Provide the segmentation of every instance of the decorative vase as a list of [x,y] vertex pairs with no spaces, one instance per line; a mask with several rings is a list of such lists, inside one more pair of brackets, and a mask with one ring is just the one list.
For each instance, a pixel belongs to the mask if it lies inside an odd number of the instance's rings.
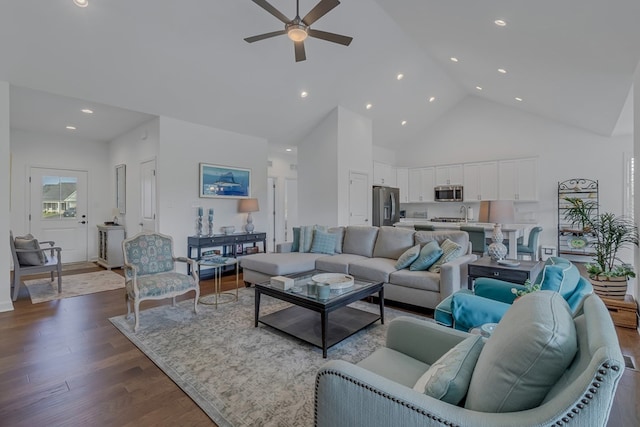
[[492,238],[492,243],[488,246],[487,251],[490,257],[495,261],[504,259],[508,251],[506,247],[502,242],[504,237],[501,229],[501,225],[496,223],[494,226]]
[[626,293],[627,293],[628,281],[626,277],[603,277],[597,276],[594,278],[589,278],[596,294],[603,298],[620,300],[624,300]]

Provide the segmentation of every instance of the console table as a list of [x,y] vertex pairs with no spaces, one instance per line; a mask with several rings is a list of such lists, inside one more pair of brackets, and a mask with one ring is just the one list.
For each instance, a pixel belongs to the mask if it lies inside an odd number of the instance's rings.
[[532,280],[538,275],[544,263],[535,261],[520,261],[518,266],[513,266],[502,265],[493,260],[489,257],[482,257],[475,261],[468,264],[468,288],[473,290],[473,283],[475,279],[482,277],[492,278],[514,283],[519,284],[523,284],[528,279]]
[[[259,251],[266,252],[266,232],[256,232],[252,233],[215,234],[212,236],[188,236],[188,244],[187,257],[200,261],[202,257],[216,253],[224,257],[232,257],[236,258],[248,253],[247,248],[255,248]],[[203,269],[200,278],[214,278],[214,269]],[[191,270],[188,264],[186,273],[190,274]],[[261,249],[257,246],[260,242],[263,245]]]

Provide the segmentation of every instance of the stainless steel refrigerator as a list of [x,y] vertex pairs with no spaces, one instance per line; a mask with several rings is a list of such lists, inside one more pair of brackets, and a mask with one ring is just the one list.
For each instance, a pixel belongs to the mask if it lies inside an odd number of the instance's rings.
[[373,226],[391,226],[399,221],[399,189],[397,188],[380,186],[373,186]]

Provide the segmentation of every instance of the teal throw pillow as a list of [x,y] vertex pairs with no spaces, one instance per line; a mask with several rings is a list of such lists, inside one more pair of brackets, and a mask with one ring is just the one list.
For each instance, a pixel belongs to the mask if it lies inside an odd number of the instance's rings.
[[449,262],[457,258],[463,254],[462,246],[448,239],[441,243],[441,246],[443,253],[441,257],[428,269],[430,272],[439,273],[441,268],[442,264]]
[[481,335],[471,335],[452,348],[435,362],[429,368],[415,384],[414,390],[424,393],[441,401],[455,405],[459,404],[466,395],[476,363],[479,357],[484,344]]
[[291,252],[299,252],[300,234],[300,227],[293,227],[293,241],[291,249]]
[[573,294],[580,279],[580,274],[577,268],[574,264],[559,264],[557,265],[548,265],[544,267],[540,284],[541,286],[541,290],[548,290],[560,293],[564,299],[568,299]]
[[438,244],[437,241],[434,240],[429,242],[422,248],[418,257],[409,267],[411,271],[415,271],[426,270],[431,266],[443,255],[443,251]]
[[406,250],[398,259],[395,265],[396,270],[400,270],[409,267],[418,257],[420,254],[420,245],[418,244]]
[[313,242],[310,251],[312,253],[319,253],[332,255],[335,254],[335,250],[337,235],[333,233],[326,232],[319,230],[314,231]]

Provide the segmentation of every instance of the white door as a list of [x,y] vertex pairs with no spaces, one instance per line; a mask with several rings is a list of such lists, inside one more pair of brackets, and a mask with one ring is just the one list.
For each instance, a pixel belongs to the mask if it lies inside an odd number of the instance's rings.
[[29,229],[31,234],[40,241],[54,241],[56,245],[62,248],[61,258],[64,263],[79,262],[87,262],[88,242],[88,200],[87,171],[52,169],[33,167],[30,171],[30,211],[29,215],[30,223]]
[[276,234],[276,206],[275,202],[276,198],[276,178],[268,177],[268,216],[267,239],[267,252],[272,252],[275,250]]
[[299,226],[298,215],[298,184],[296,179],[287,178],[285,181],[285,205],[284,209],[285,227],[285,232],[284,241],[293,241],[293,227]]
[[156,232],[156,159],[141,163],[141,178],[141,220],[140,224],[142,231],[147,231]]
[[371,192],[368,182],[368,174],[359,172],[350,171],[349,202],[349,225],[369,225],[369,215],[370,209],[369,196]]

